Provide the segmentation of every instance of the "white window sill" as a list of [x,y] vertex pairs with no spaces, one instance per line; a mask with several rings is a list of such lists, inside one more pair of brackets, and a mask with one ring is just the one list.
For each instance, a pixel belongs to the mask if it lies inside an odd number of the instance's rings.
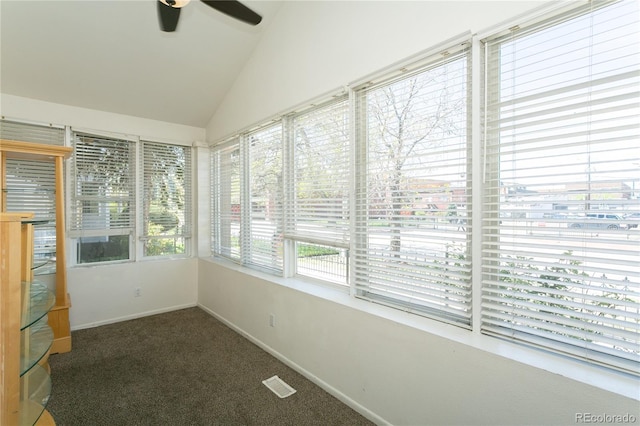
[[640,401],[640,379],[632,375],[591,364],[550,352],[525,346],[484,335],[477,331],[471,331],[406,312],[356,298],[348,294],[348,289],[340,289],[309,282],[300,278],[283,278],[242,266],[225,259],[211,257],[201,259],[241,273],[292,289],[369,314],[378,316],[397,323],[496,355],[556,374],[589,385]]

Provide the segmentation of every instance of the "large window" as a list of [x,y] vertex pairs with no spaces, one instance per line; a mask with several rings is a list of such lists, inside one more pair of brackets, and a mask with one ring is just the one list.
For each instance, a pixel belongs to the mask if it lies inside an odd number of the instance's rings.
[[[6,160],[4,174],[5,184],[4,205],[4,211],[25,212],[33,212],[36,223],[34,227],[34,264],[39,266],[35,271],[36,275],[52,273],[55,269],[55,262],[50,261],[56,257],[56,210],[55,187],[55,164],[50,161],[38,161],[15,158]],[[14,140],[64,146],[65,128],[58,126],[47,126],[3,120],[0,123],[0,135],[2,139]]]
[[74,149],[71,178],[71,199],[69,223],[69,235],[76,240],[76,260],[78,264],[132,259],[133,236],[135,224],[135,141],[108,138],[75,132],[72,139]]
[[[535,18],[536,22],[519,24],[483,40],[463,36],[417,61],[351,87],[348,100],[339,96],[290,113],[213,150],[213,252],[248,265],[259,266],[279,275],[337,284],[355,297],[470,329],[481,342],[497,337],[637,374],[640,354],[640,104],[640,29],[638,2],[627,0],[574,6],[569,12]],[[471,63],[483,66],[472,71]]]
[[358,177],[355,276],[358,296],[468,326],[470,322],[471,269],[470,248],[471,223],[468,161],[470,149],[468,114],[469,100],[469,54],[465,49],[455,54],[450,54],[409,75],[363,89],[359,94],[361,129]]
[[248,168],[248,202],[245,210],[248,214],[248,229],[242,235],[246,240],[244,245],[247,249],[246,263],[277,272],[281,272],[283,268],[283,259],[284,253],[283,238],[283,166],[282,125],[279,123],[248,134],[245,139],[246,156]]
[[633,370],[640,354],[640,256],[637,221],[640,211],[640,138],[638,127],[640,120],[640,50],[638,1],[625,1],[597,9],[593,4],[568,18],[552,20],[530,27],[514,28],[510,33],[488,41],[488,88],[486,179],[483,210],[483,305],[482,328],[485,333],[535,344],[595,361]]
[[148,142],[142,142],[141,155],[142,159],[143,213],[143,256],[161,256],[181,254],[188,254],[189,245],[187,242],[191,234],[191,147]]
[[240,245],[241,200],[240,175],[240,146],[237,138],[224,146],[212,151],[212,243],[213,253],[236,261],[240,261],[241,250]]
[[348,101],[343,98],[292,117],[290,123],[292,131],[293,172],[289,184],[293,189],[287,211],[287,226],[286,237],[295,242],[294,253],[296,274],[344,285],[348,284],[348,260],[350,215],[349,202],[350,176],[350,152],[348,117]]

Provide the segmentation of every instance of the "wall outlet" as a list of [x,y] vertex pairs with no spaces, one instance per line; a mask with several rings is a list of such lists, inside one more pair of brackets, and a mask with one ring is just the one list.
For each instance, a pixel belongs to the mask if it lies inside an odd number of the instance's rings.
[[134,296],[136,297],[140,297],[141,295],[141,288],[139,287],[135,287],[134,292]]
[[275,314],[270,314],[269,317],[269,326],[271,327],[275,327]]

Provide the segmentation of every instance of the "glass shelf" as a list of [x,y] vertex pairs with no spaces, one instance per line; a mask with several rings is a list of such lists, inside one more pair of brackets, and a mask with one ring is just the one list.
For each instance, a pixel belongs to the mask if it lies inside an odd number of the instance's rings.
[[20,404],[20,425],[34,424],[42,414],[48,402],[51,389],[51,381],[49,375],[45,369],[39,365],[35,365],[28,373],[21,377],[20,382],[20,386],[22,393]]
[[23,282],[21,288],[23,305],[21,323],[21,331],[33,324],[46,315],[49,310],[55,305],[55,295],[50,291],[46,285],[35,281],[31,282]]
[[32,268],[34,276],[40,275],[44,275],[53,274],[56,272],[56,266],[57,266],[56,262],[55,257],[51,257],[47,259],[36,259]]
[[20,370],[20,375],[22,376],[41,360],[48,352],[52,344],[54,337],[53,331],[47,323],[47,316],[44,316],[30,327],[21,332],[21,347]]

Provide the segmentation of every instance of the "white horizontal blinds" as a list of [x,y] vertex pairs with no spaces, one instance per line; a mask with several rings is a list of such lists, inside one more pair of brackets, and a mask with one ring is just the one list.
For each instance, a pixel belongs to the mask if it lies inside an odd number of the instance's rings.
[[65,130],[63,126],[42,125],[6,120],[0,120],[0,138],[3,139],[46,144],[64,146]]
[[377,86],[363,89],[359,92],[361,110],[358,117],[362,122],[357,125],[364,135],[366,153],[358,157],[358,171],[355,280],[358,296],[466,327],[470,326],[471,270],[470,247],[471,223],[471,208],[469,163],[470,138],[468,127],[470,52],[464,48],[454,54],[442,55],[429,65],[414,73]]
[[[47,222],[36,225],[34,235],[34,254],[37,259],[45,259],[55,257],[56,247],[55,163],[51,161],[36,161],[25,159],[7,159],[5,177],[6,181],[4,199],[6,211],[23,212],[34,212],[34,220]],[[40,125],[4,120],[0,120],[0,137],[4,139],[64,146],[65,129],[60,127]]]
[[56,209],[55,204],[55,162],[33,161],[7,158],[6,163],[6,186],[5,193],[6,211],[15,212],[34,212],[34,220],[42,220],[51,221],[55,224]]
[[[79,133],[73,133],[74,150],[71,183],[71,201],[69,223],[69,229],[82,236],[127,234],[131,232],[135,224],[135,142]],[[95,232],[106,230],[110,232]]]
[[240,260],[241,250],[240,245],[241,199],[240,180],[241,172],[239,139],[237,139],[227,145],[212,150],[212,212],[213,250],[214,254],[232,259],[236,261]]
[[329,244],[348,245],[349,229],[350,149],[348,119],[349,112],[347,100],[343,98],[292,118],[294,155],[294,201],[287,212],[292,228],[287,230],[287,236],[297,239],[308,240]]
[[640,49],[638,1],[622,1],[594,9],[586,8],[561,21],[545,22],[535,27],[516,29],[510,34],[488,42],[488,92],[486,180],[483,201],[483,306],[482,328],[485,333],[531,343],[624,369],[637,370],[640,351],[640,248],[637,229],[629,228],[624,216],[640,211]]
[[191,147],[143,141],[141,150],[142,162],[143,212],[143,252],[145,256],[152,256],[182,254],[187,252],[187,239],[191,234]]
[[[51,221],[49,225],[40,225],[39,228],[49,226],[55,231],[55,163],[51,161],[36,161],[25,159],[16,159],[8,158],[6,162],[5,211],[34,212],[34,219]],[[2,120],[0,124],[0,133],[2,139],[58,145],[64,145],[64,128],[60,127],[45,126]]]
[[248,211],[249,221],[248,232],[242,234],[247,252],[243,259],[247,264],[264,268],[277,273],[282,273],[283,263],[283,168],[282,123],[278,123],[251,133],[245,136],[248,149],[248,177],[249,200]]

